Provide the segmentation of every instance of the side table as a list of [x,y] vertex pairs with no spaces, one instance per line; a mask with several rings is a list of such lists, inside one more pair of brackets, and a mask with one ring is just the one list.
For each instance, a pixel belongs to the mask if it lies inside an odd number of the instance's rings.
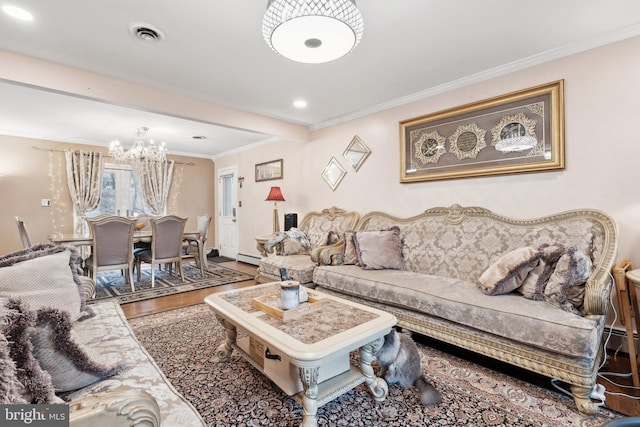
[[[267,257],[268,253],[265,247],[265,244],[270,240],[276,236],[273,234],[269,234],[267,235],[263,235],[257,236],[255,237],[256,243],[256,247],[258,251],[261,255],[263,257]],[[275,249],[277,255],[279,255],[279,249],[277,246]]]
[[626,333],[628,350],[633,383],[634,387],[640,387],[639,362],[639,357],[634,338],[634,324],[636,332],[640,333],[640,312],[636,292],[636,287],[640,286],[640,269],[632,270],[632,266],[630,261],[625,259],[614,267],[614,276],[617,293],[617,297],[620,308],[620,321],[624,324]]

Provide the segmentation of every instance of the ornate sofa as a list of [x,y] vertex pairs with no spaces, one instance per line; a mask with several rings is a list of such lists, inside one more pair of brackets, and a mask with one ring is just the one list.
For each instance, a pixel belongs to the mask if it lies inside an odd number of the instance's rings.
[[258,273],[256,280],[261,283],[281,280],[280,269],[285,268],[289,277],[307,286],[312,284],[313,276],[313,271],[318,264],[323,259],[325,264],[331,264],[331,258],[323,258],[330,253],[324,251],[334,248],[340,248],[340,240],[343,233],[355,227],[359,217],[359,213],[346,211],[335,206],[318,212],[313,212],[306,214],[299,224],[298,230],[304,233],[310,244],[310,248],[305,248],[297,242],[289,238],[281,239],[286,235],[275,236],[274,240],[266,242],[263,252],[269,254],[274,254],[262,257],[259,262]]
[[205,422],[193,406],[174,388],[153,359],[136,338],[119,304],[107,301],[86,305],[87,301],[96,293],[94,280],[76,274],[78,251],[70,246],[41,244],[0,257],[0,365],[4,367],[0,379],[0,403],[29,404],[69,404],[70,426],[94,427],[137,426],[206,426]]
[[[397,317],[399,326],[570,384],[578,409],[585,414],[597,414],[598,404],[591,401],[590,396],[603,355],[602,338],[612,285],[610,272],[615,260],[618,242],[616,223],[604,213],[594,210],[574,210],[536,219],[512,219],[497,215],[484,208],[454,205],[449,208],[437,207],[410,218],[399,218],[380,212],[371,212],[361,218],[355,230],[374,232],[345,236],[344,243],[323,258],[331,258],[333,265],[317,266],[313,278],[317,289],[387,310]],[[504,288],[504,292],[488,293],[479,286],[480,279],[498,271],[501,276],[500,286],[519,281],[520,288]],[[569,274],[578,254],[584,254],[585,268],[581,284],[574,280],[572,287],[562,282]],[[522,292],[530,276],[536,286],[560,283],[565,299],[558,299],[558,294],[537,287],[537,297]],[[510,268],[502,269],[512,254],[523,252],[521,248],[527,248],[528,258],[513,263]],[[370,245],[376,233],[387,237],[396,235],[395,243]],[[562,258],[545,258],[541,255],[550,247],[563,248]],[[579,309],[567,303],[572,289],[579,298]],[[355,264],[350,245],[357,241]]]

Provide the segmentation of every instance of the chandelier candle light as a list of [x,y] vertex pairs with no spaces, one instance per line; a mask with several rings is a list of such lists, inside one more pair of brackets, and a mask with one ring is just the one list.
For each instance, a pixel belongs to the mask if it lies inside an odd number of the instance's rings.
[[361,40],[363,32],[363,18],[354,0],[269,0],[262,27],[264,39],[273,50],[283,56],[297,62],[318,64],[335,60],[345,55],[355,48]]
[[132,148],[126,152],[119,141],[115,140],[111,142],[109,150],[109,155],[119,162],[128,162],[146,159],[154,161],[166,161],[166,156],[167,150],[163,141],[160,145],[155,145],[152,139],[149,141],[149,145],[146,145],[143,138],[147,133],[149,129],[148,127],[139,127],[134,133],[134,140]]
[[277,206],[277,201],[285,201],[282,193],[280,187],[271,187],[270,191],[265,201],[274,201],[273,220],[273,234],[280,232],[279,221]]

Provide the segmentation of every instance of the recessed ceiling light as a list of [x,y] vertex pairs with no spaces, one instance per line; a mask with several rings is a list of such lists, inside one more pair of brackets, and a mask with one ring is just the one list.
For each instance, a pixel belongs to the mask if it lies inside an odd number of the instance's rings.
[[25,21],[33,21],[34,17],[31,13],[24,9],[16,6],[10,5],[5,5],[1,8],[5,13],[14,18]]
[[307,102],[304,100],[297,100],[292,104],[297,108],[304,108],[307,106]]

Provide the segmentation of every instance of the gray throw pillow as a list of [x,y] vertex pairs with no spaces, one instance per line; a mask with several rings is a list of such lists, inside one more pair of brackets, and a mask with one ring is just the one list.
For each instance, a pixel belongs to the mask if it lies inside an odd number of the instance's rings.
[[565,254],[561,256],[556,265],[553,273],[549,279],[544,291],[544,300],[553,305],[561,308],[566,311],[579,315],[583,315],[583,311],[584,291],[585,283],[591,274],[592,267],[592,263],[591,259],[575,246],[568,248]]
[[30,330],[30,338],[33,345],[33,355],[39,362],[40,366],[50,374],[56,392],[65,392],[79,389],[107,377],[114,375],[125,370],[125,364],[121,363],[110,366],[101,363],[99,354],[92,349],[78,343],[68,312],[56,309],[40,309],[37,313],[36,326]]
[[358,259],[354,241],[354,237],[355,231],[345,231],[343,238],[343,259],[342,263],[345,265],[354,265],[358,264]]
[[399,270],[403,268],[402,250],[402,244],[399,227],[395,226],[387,230],[371,231],[356,231],[353,238],[358,260],[358,264],[364,269],[372,270],[387,269],[397,269]]
[[534,300],[544,300],[544,291],[546,284],[554,270],[555,265],[560,258],[566,251],[565,245],[557,244],[551,245],[545,244],[538,248],[542,253],[538,263],[529,273],[520,287],[518,287],[518,291],[526,298]]
[[481,291],[488,295],[499,295],[511,292],[519,287],[524,281],[529,272],[537,265],[541,256],[541,252],[532,247],[523,247],[508,252],[485,270],[480,277],[477,282]]

